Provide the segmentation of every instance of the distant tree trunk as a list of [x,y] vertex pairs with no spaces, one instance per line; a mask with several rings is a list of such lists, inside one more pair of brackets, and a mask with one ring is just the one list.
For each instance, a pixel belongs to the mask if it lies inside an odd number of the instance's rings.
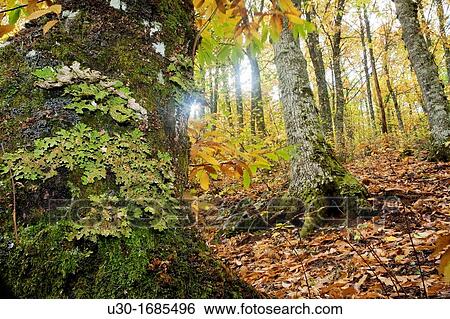
[[[289,144],[297,147],[291,164],[290,195],[300,198],[310,209],[305,216],[305,221],[301,233],[302,237],[308,234],[314,229],[319,226],[330,211],[322,208],[330,205],[329,197],[355,196],[361,199],[365,197],[365,190],[358,182],[336,159],[331,148],[325,139],[318,112],[316,108],[307,70],[307,63],[299,44],[294,38],[285,21],[280,39],[274,43],[275,61],[279,80],[285,125]],[[351,212],[356,215],[356,209]]]
[[439,78],[438,69],[435,63],[432,55],[429,51],[423,37],[418,19],[418,6],[417,2],[408,0],[394,0],[398,17],[402,27],[404,41],[409,54],[409,58],[414,69],[423,94],[429,119],[430,128],[434,146],[432,149],[432,156],[438,159],[446,160],[450,160],[450,153],[449,148],[445,145],[448,141],[450,137],[450,130],[448,109],[449,105],[444,90],[443,85]]
[[[7,287],[15,298],[120,298],[251,298],[260,296],[257,292],[234,276],[215,259],[187,219],[187,212],[175,201],[163,208],[177,214],[178,220],[167,220],[167,230],[157,230],[142,219],[136,220],[137,213],[144,214],[144,208],[153,211],[142,216],[147,218],[157,212],[142,202],[146,196],[157,203],[166,196],[154,188],[154,193],[146,193],[140,184],[142,175],[150,175],[160,190],[180,189],[186,183],[189,160],[189,141],[187,130],[189,92],[184,90],[163,71],[160,77],[152,76],[168,68],[175,56],[187,61],[191,59],[196,31],[192,1],[186,0],[157,1],[121,0],[127,11],[116,9],[103,0],[60,0],[62,7],[76,17],[65,18],[43,37],[42,30],[46,17],[36,21],[10,39],[10,45],[0,47],[0,139],[7,152],[16,154],[21,147],[32,155],[35,141],[43,142],[46,137],[58,138],[58,131],[75,140],[80,154],[65,154],[74,161],[45,181],[41,177],[31,182],[24,179],[17,191],[20,241],[12,245],[9,208],[11,188],[0,172],[0,293]],[[112,115],[86,109],[80,115],[65,106],[74,101],[72,96],[64,93],[64,88],[43,88],[36,85],[35,71],[63,65],[78,77],[77,82],[98,90],[107,96],[114,93],[104,86],[122,83],[134,98],[119,106],[140,119],[122,122]],[[83,236],[83,232],[99,231],[97,220],[90,219],[74,227],[72,204],[82,202],[83,214],[91,208],[90,198],[113,198],[101,210],[103,232],[94,238]],[[149,38],[142,21],[159,22],[158,36]],[[122,152],[108,145],[101,149],[91,149],[100,140],[109,140],[121,145]],[[192,82],[192,69],[186,66],[177,75]],[[97,176],[86,185],[82,178],[85,168]],[[115,226],[131,223],[127,233],[116,233]],[[87,169],[88,157],[98,158],[99,162]],[[52,162],[42,161],[43,170],[52,170]],[[67,88],[72,84],[67,76],[61,83]],[[58,146],[49,145],[45,150],[49,154]],[[146,150],[139,149],[138,140],[147,146]],[[3,169],[5,157],[0,153],[0,165]],[[96,172],[104,164],[105,176]],[[123,198],[123,189],[131,194],[130,198]],[[51,204],[55,198],[61,210]],[[112,159],[107,164],[103,160],[107,155]],[[113,94],[115,102],[124,100]],[[110,80],[100,80],[99,73]],[[123,168],[122,178],[117,168]]]
[[203,67],[200,70],[200,77],[201,75],[200,83],[201,89],[200,87],[201,92],[199,92],[200,96],[198,99],[199,106],[199,110],[198,115],[200,119],[204,118],[205,114],[205,110],[207,105],[206,94],[206,71]]
[[220,67],[216,66],[212,69],[211,74],[211,87],[210,110],[211,114],[217,114],[218,110],[218,102],[219,94],[218,96],[219,82],[219,78],[218,80],[219,74],[219,68]]
[[226,66],[222,67],[222,81],[223,91],[225,106],[225,114],[227,118],[228,122],[232,127],[233,124],[232,115],[232,111],[230,95],[229,90],[230,92],[229,82],[229,78],[228,69]]
[[370,23],[366,6],[363,10],[364,12],[364,17],[368,42],[369,50],[370,62],[371,60],[372,73],[374,81],[378,104],[380,110],[381,118],[381,129],[383,134],[388,132],[387,126],[385,109],[382,96],[381,89],[378,76],[377,68],[374,54],[372,37]]
[[446,31],[446,26],[447,22],[444,13],[443,5],[442,0],[436,0],[437,12],[439,23],[440,36],[443,48],[446,68],[447,74],[447,82],[450,83],[450,48],[448,39]]
[[236,109],[238,121],[239,128],[243,128],[244,124],[243,100],[242,93],[242,89],[240,73],[241,71],[240,66],[240,62],[238,62],[234,64],[234,79],[235,91]]
[[[333,62],[331,58],[330,62],[330,66],[329,67],[331,71],[331,77],[332,81],[331,86],[331,99],[332,115],[332,117],[334,113],[334,118],[335,120],[336,112],[336,92],[335,88],[336,88],[334,71]],[[334,126],[335,130],[335,134],[336,132],[336,123]]]
[[345,6],[345,0],[338,0],[336,10],[336,16],[334,22],[334,31],[332,45],[332,61],[333,65],[336,99],[336,111],[335,120],[337,149],[338,153],[342,155],[345,147],[344,124],[345,100],[341,66],[341,29]]
[[252,81],[251,96],[251,129],[253,134],[264,135],[266,134],[266,131],[264,115],[262,95],[260,70],[258,62],[256,56],[249,54],[248,55],[251,67],[251,77]]
[[390,73],[389,68],[389,36],[390,30],[388,30],[388,26],[385,26],[385,40],[384,49],[383,64],[384,70],[386,77],[386,83],[389,93],[392,98],[397,119],[398,125],[400,131],[404,132],[404,126],[400,107],[398,101],[396,92],[391,81]]
[[369,110],[370,118],[370,122],[373,129],[377,128],[376,127],[376,123],[374,110],[370,76],[368,62],[367,51],[365,37],[365,29],[363,20],[361,12],[359,14],[360,26],[360,33],[361,43],[363,51],[363,58],[365,78],[366,82],[367,100],[367,105]]
[[[317,31],[312,32],[308,33],[307,41],[309,52],[314,69],[316,81],[318,92],[319,103],[320,107],[320,112],[322,119],[322,123],[325,129],[327,136],[332,136],[333,132],[332,117],[330,102],[327,83],[326,81],[325,66],[323,58],[322,51],[320,46],[319,35]],[[306,11],[306,19],[311,22],[313,22],[312,15],[313,13],[310,11]]]

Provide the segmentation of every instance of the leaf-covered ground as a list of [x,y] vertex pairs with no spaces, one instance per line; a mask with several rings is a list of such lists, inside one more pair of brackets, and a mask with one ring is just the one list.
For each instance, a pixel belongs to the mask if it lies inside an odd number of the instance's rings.
[[258,184],[249,190],[239,190],[229,195],[224,191],[213,199],[216,209],[202,210],[199,217],[204,236],[219,258],[249,283],[259,290],[277,298],[415,298],[450,298],[450,288],[438,272],[439,255],[432,255],[437,238],[450,232],[450,164],[429,162],[420,159],[421,155],[409,156],[385,147],[362,159],[354,161],[347,166],[367,187],[370,193],[370,202],[379,214],[371,220],[349,229],[339,228],[324,229],[307,239],[299,239],[297,228],[286,228],[280,227],[258,232],[242,232],[230,237],[217,233],[217,227],[205,227],[207,225],[223,223],[224,218],[218,211],[240,200],[251,198],[257,203],[252,205],[254,210],[263,210],[266,201],[286,185],[286,174],[278,172],[271,182]]

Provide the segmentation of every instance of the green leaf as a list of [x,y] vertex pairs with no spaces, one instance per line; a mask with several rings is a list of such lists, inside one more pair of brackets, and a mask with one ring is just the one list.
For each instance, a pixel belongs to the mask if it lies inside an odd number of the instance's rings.
[[35,70],[32,74],[37,77],[44,80],[52,80],[56,79],[56,72],[52,67],[46,66],[48,67],[43,67],[45,68]]
[[21,8],[12,11],[8,13],[8,24],[13,25],[17,22],[20,16],[22,10]]
[[243,184],[244,188],[249,188],[251,184],[251,178],[249,172],[246,170],[244,170],[243,175]]

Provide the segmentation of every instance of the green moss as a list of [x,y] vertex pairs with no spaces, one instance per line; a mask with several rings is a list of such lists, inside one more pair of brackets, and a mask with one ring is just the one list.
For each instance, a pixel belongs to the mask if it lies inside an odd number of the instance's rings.
[[314,160],[318,162],[326,175],[322,178],[312,183],[313,187],[306,188],[300,193],[300,197],[309,209],[305,214],[304,223],[301,232],[302,237],[308,236],[313,230],[322,225],[328,219],[337,213],[328,199],[332,197],[334,202],[347,201],[348,207],[344,213],[348,223],[350,223],[357,218],[358,209],[366,204],[367,191],[363,185],[349,172],[345,168],[337,159],[332,152],[330,147],[326,142],[323,136],[319,136],[318,141],[315,145],[314,153],[315,155]]
[[129,238],[101,238],[97,243],[82,241],[70,241],[66,239],[68,227],[61,223],[52,225],[41,223],[36,225],[20,229],[21,243],[13,248],[7,248],[11,240],[7,237],[0,240],[0,254],[1,280],[8,285],[15,297],[52,298],[248,298],[260,297],[255,291],[239,281],[211,257],[207,249],[190,230],[172,230],[161,233],[151,231],[147,229],[136,229]]
[[8,145],[21,144],[25,142],[22,136],[17,136],[17,128],[22,126],[23,122],[42,107],[45,100],[44,92],[34,87],[34,81],[30,73],[32,70],[22,57],[12,45],[10,45],[0,51],[0,78],[0,140]]

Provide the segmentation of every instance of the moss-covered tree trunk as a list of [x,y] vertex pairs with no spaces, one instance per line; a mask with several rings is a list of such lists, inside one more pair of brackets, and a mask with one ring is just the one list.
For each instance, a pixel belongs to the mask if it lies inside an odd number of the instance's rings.
[[[363,202],[366,194],[365,189],[358,182],[336,159],[331,148],[326,141],[320,124],[318,111],[315,105],[307,71],[307,63],[298,42],[294,40],[292,32],[285,23],[279,40],[274,44],[275,54],[275,59],[281,91],[285,124],[289,144],[296,146],[296,150],[291,163],[290,195],[298,198],[303,201],[308,210],[301,234],[306,235],[319,226],[329,217],[332,212],[333,203],[351,198]],[[354,220],[357,214],[357,207],[349,207],[348,214],[347,221]]]
[[[35,23],[30,23],[16,36],[0,47],[0,137],[5,149],[0,161],[0,293],[15,297],[54,298],[189,298],[258,297],[257,293],[237,279],[210,256],[206,246],[188,224],[186,211],[177,208],[177,200],[186,178],[189,145],[186,133],[188,112],[185,102],[191,83],[191,58],[195,34],[191,0],[150,1],[62,0],[63,12],[61,22],[46,35],[42,35],[42,26],[50,17],[44,17]],[[17,200],[16,208],[19,230],[19,242],[14,241],[12,222],[13,199]],[[12,192],[11,173],[16,190]]]

